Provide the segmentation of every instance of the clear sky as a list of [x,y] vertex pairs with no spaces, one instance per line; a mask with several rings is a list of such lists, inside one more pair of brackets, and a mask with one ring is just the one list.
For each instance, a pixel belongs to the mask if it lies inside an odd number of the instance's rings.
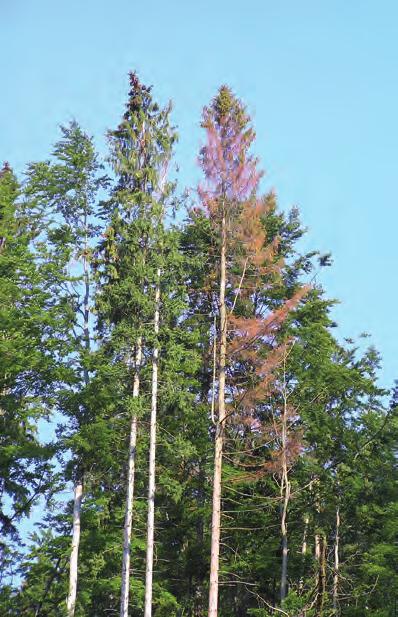
[[179,0],[0,0],[1,17],[0,26],[0,160],[7,160],[20,172],[27,162],[47,157],[52,143],[57,139],[57,125],[75,117],[104,150],[104,132],[117,124],[127,95],[127,71],[136,69],[144,82],[154,84],[154,93],[161,101],[174,100],[174,118],[181,136],[177,154],[183,184],[192,184],[197,176],[196,157],[201,137],[198,124],[201,110],[222,83],[228,83],[247,104],[257,131],[256,149],[267,172],[265,187],[275,187],[283,210],[296,204],[309,231],[304,247],[332,251],[335,265],[321,276],[329,295],[342,301],[336,313],[342,335],[355,336],[367,330],[384,357],[383,383],[389,386],[398,375],[396,355],[398,336],[398,303],[396,230],[398,222],[397,193],[398,155],[398,3],[393,0]]

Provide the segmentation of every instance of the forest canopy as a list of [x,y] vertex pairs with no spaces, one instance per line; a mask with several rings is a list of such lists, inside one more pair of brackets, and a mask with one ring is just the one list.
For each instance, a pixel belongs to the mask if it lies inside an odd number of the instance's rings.
[[[304,230],[297,208],[282,212],[275,191],[262,192],[262,164],[252,152],[256,134],[246,106],[228,86],[222,85],[201,113],[202,145],[197,154],[201,177],[198,187],[182,192],[175,173],[174,151],[178,138],[170,104],[162,106],[135,72],[130,74],[126,104],[118,125],[107,132],[107,155],[98,154],[94,141],[76,121],[63,126],[47,160],[29,163],[18,177],[9,161],[0,170],[0,614],[6,617],[139,617],[333,617],[394,616],[398,578],[398,389],[385,390],[379,383],[381,357],[365,340],[341,339],[332,314],[335,302],[316,280],[320,269],[332,266],[330,255],[302,251]],[[44,425],[51,426],[51,440],[42,433]]]

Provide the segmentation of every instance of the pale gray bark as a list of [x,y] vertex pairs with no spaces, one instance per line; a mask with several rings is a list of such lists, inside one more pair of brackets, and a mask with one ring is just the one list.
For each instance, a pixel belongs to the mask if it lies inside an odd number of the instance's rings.
[[287,594],[287,584],[288,562],[288,540],[287,517],[288,506],[290,497],[290,484],[288,480],[286,480],[286,484],[283,484],[283,494],[284,492],[282,510],[281,523],[282,545],[282,557],[281,580],[281,590],[280,594],[282,603]]
[[304,557],[307,553],[307,537],[308,533],[309,517],[307,513],[304,518],[304,529],[303,534],[302,547],[301,552]]
[[339,558],[340,538],[340,511],[338,506],[336,512],[336,527],[335,532],[334,555],[334,566],[333,589],[333,608],[337,616],[339,613],[339,604],[338,600],[339,588],[340,566]]
[[304,586],[304,576],[305,558],[307,554],[308,547],[307,538],[308,535],[309,517],[307,513],[304,517],[304,528],[303,535],[301,552],[302,556],[302,575],[299,582],[299,589],[301,592]]
[[315,549],[314,547],[315,557],[316,561],[319,563],[320,559],[321,545],[321,541],[320,536],[317,532],[315,535],[314,541],[315,539]]
[[[126,504],[124,526],[121,592],[120,617],[128,617],[130,571],[133,507],[135,476],[136,448],[137,434],[137,416],[134,414],[131,420],[129,446],[128,464],[127,485]],[[139,397],[140,379],[140,370],[142,359],[142,339],[139,337],[136,344],[135,363],[135,368],[133,384],[133,398]]]
[[282,502],[281,517],[282,553],[281,584],[280,593],[281,603],[285,599],[287,592],[288,555],[288,537],[287,518],[290,496],[290,486],[287,454],[288,408],[288,397],[286,381],[286,356],[284,362],[283,384],[282,389],[283,405],[281,421],[282,470],[281,487],[281,498]]
[[73,617],[75,610],[77,591],[78,567],[78,559],[81,528],[81,505],[83,493],[83,484],[80,482],[75,485],[74,496],[73,519],[73,526],[72,541],[70,559],[69,591],[67,601],[67,611],[68,617]]
[[220,318],[220,339],[218,385],[218,416],[216,424],[214,463],[213,492],[211,538],[209,605],[208,617],[217,617],[218,613],[219,562],[221,523],[222,465],[226,413],[225,406],[225,374],[227,339],[227,313],[225,300],[226,280],[226,221],[224,215],[222,221],[222,228],[220,270],[219,306]]
[[[147,535],[146,569],[144,617],[151,617],[152,613],[153,577],[154,553],[155,494],[156,488],[156,451],[157,429],[157,408],[158,386],[158,362],[159,352],[158,343],[155,341],[152,360],[152,385],[151,406],[150,429],[149,463],[148,496]],[[157,338],[159,331],[159,314],[160,292],[160,271],[158,268],[157,275],[158,280],[155,293],[155,304],[154,327],[155,338]]]

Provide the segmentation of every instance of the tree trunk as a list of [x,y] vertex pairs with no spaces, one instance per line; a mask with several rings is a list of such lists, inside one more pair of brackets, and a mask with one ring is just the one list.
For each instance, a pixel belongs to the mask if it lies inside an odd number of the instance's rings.
[[324,614],[323,613],[324,602],[326,597],[326,560],[327,542],[326,537],[324,534],[322,537],[321,566],[320,570],[321,578],[321,582],[320,586],[321,596],[321,610],[320,615]]
[[340,532],[340,511],[338,506],[336,512],[336,528],[335,532],[334,555],[334,566],[333,589],[333,607],[335,615],[339,615],[339,605],[338,601],[339,585],[339,554]]
[[305,560],[307,553],[307,541],[309,521],[309,517],[307,513],[304,517],[304,528],[303,535],[301,552],[302,556],[302,564],[301,566],[302,570],[302,574],[299,583],[299,587],[300,593],[303,589],[304,585],[305,564]]
[[316,554],[318,561],[318,577],[317,590],[316,613],[316,617],[322,617],[323,615],[324,604],[326,595],[326,551],[327,547],[326,536],[323,534],[317,534],[316,550]]
[[[83,335],[84,347],[86,352],[90,352],[90,325],[89,321],[90,317],[90,276],[88,256],[89,247],[87,234],[86,233],[84,243],[83,272],[84,289],[83,306]],[[83,376],[85,385],[87,386],[89,382],[89,373],[85,365],[84,367]],[[84,224],[85,228],[87,225],[87,217],[85,217]]]
[[77,590],[78,566],[78,559],[81,525],[81,505],[83,493],[83,486],[82,482],[77,482],[75,486],[74,496],[73,519],[73,527],[72,542],[70,560],[69,591],[67,601],[67,611],[68,617],[74,617],[75,609]]
[[304,518],[304,529],[303,534],[302,547],[301,551],[303,558],[304,558],[307,553],[307,537],[308,533],[309,517],[307,513]]
[[282,603],[285,598],[287,594],[287,583],[288,561],[288,542],[287,519],[287,513],[290,496],[290,484],[288,480],[286,480],[286,485],[284,488],[284,498],[282,512],[281,522],[282,544],[282,557],[281,580],[281,587],[280,598]]
[[315,558],[319,566],[320,561],[321,545],[321,539],[319,533],[315,534]]
[[[145,602],[144,617],[151,617],[152,613],[153,573],[154,541],[155,498],[156,482],[156,448],[157,426],[157,404],[158,382],[158,360],[159,352],[158,343],[156,340],[153,351],[152,370],[152,388],[151,407],[150,430],[149,465],[148,498],[147,541],[146,566],[145,597]],[[154,331],[156,339],[159,332],[159,313],[160,291],[160,271],[158,268],[157,275],[158,282],[156,286],[155,299]]]
[[[77,593],[78,567],[79,547],[80,543],[81,525],[81,507],[83,496],[83,475],[80,473],[80,477],[75,484],[74,493],[73,518],[73,529],[70,560],[69,583],[69,589],[67,601],[67,611],[68,617],[74,617]],[[90,277],[88,255],[88,236],[86,232],[84,240],[83,273],[84,288],[83,307],[83,335],[84,347],[86,352],[90,352],[90,327],[89,323],[90,305]],[[83,371],[83,375],[84,385],[87,386],[89,382],[89,372],[84,364]],[[84,217],[84,228],[87,229],[87,216]]]
[[282,550],[281,586],[280,595],[281,604],[287,595],[287,582],[288,560],[288,540],[287,517],[290,495],[290,484],[288,474],[287,449],[287,399],[286,376],[286,358],[284,359],[283,396],[282,429],[282,468],[281,491],[281,497],[283,501],[282,507],[281,520]]
[[227,334],[227,316],[225,299],[226,281],[226,221],[224,215],[222,221],[221,255],[220,264],[220,280],[219,301],[220,323],[220,339],[218,393],[218,416],[216,424],[214,468],[211,538],[210,582],[209,595],[209,606],[208,617],[217,617],[218,613],[219,562],[220,544],[221,506],[222,462],[226,413],[225,408],[225,377]]
[[[124,526],[123,555],[121,589],[121,594],[120,617],[128,617],[129,593],[130,564],[133,503],[134,493],[135,471],[137,431],[137,416],[134,414],[131,421],[129,447],[128,466],[128,474],[125,517]],[[133,398],[139,397],[140,377],[140,370],[142,359],[142,339],[139,337],[136,344],[135,367],[133,386]]]

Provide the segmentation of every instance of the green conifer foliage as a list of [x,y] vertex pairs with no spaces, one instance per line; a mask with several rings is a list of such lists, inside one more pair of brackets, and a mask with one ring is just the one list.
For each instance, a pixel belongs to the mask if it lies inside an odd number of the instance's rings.
[[56,144],[50,161],[30,165],[27,174],[28,179],[25,192],[41,223],[42,237],[38,250],[47,267],[57,302],[63,309],[68,328],[65,334],[63,355],[58,359],[63,371],[64,380],[56,393],[56,402],[64,424],[59,427],[58,455],[63,461],[64,477],[74,483],[73,522],[73,532],[70,565],[70,587],[67,600],[69,617],[74,616],[78,571],[78,560],[81,526],[81,511],[86,473],[93,444],[88,444],[84,437],[85,428],[92,419],[93,411],[88,405],[88,391],[91,372],[93,287],[91,268],[93,245],[99,229],[96,210],[98,195],[106,186],[108,180],[101,174],[102,168],[95,151],[92,139],[84,133],[75,121],[66,127],[61,127],[62,137]]
[[[119,395],[120,417],[131,425],[130,434],[138,421],[137,445],[134,449],[134,467],[138,473],[134,478],[136,501],[132,502],[134,526],[130,544],[134,580],[130,585],[131,609],[136,611],[143,599],[142,575],[134,575],[135,568],[140,573],[143,568],[142,560],[145,508],[142,497],[146,494],[147,437],[150,403],[150,383],[152,371],[152,351],[156,345],[159,349],[158,430],[159,449],[158,500],[169,499],[176,486],[174,475],[160,462],[179,452],[179,447],[173,451],[169,439],[174,434],[184,452],[185,448],[182,429],[188,401],[193,400],[189,385],[196,361],[192,342],[197,335],[177,326],[183,314],[186,300],[184,281],[185,259],[179,248],[179,232],[171,224],[170,216],[173,203],[173,184],[166,178],[176,135],[169,118],[170,107],[160,108],[152,99],[151,89],[141,84],[136,75],[131,74],[127,109],[120,126],[109,134],[111,159],[116,177],[116,186],[103,210],[108,221],[98,260],[99,290],[97,300],[103,349],[114,370],[119,370],[124,376],[122,389]],[[155,575],[154,604],[166,611],[175,604],[172,594],[165,592]],[[160,285],[159,332],[155,337],[153,322],[156,285]],[[117,462],[125,479],[128,446]],[[118,513],[123,514],[124,488],[119,495]],[[139,370],[139,396],[134,393],[135,376]],[[176,427],[174,414],[183,414],[181,428]],[[142,356],[139,367],[135,363],[138,345]],[[121,433],[126,440],[129,430],[126,423]]]
[[51,467],[49,460],[53,452],[52,448],[41,444],[38,434],[38,421],[48,413],[44,401],[49,398],[52,390],[59,377],[56,370],[55,357],[58,346],[52,337],[56,314],[49,284],[32,248],[35,235],[25,211],[18,182],[10,167],[6,163],[0,173],[0,426],[0,504],[1,548],[6,550],[7,537],[17,537],[17,523],[31,512],[32,507],[49,488],[50,482],[49,474]]

